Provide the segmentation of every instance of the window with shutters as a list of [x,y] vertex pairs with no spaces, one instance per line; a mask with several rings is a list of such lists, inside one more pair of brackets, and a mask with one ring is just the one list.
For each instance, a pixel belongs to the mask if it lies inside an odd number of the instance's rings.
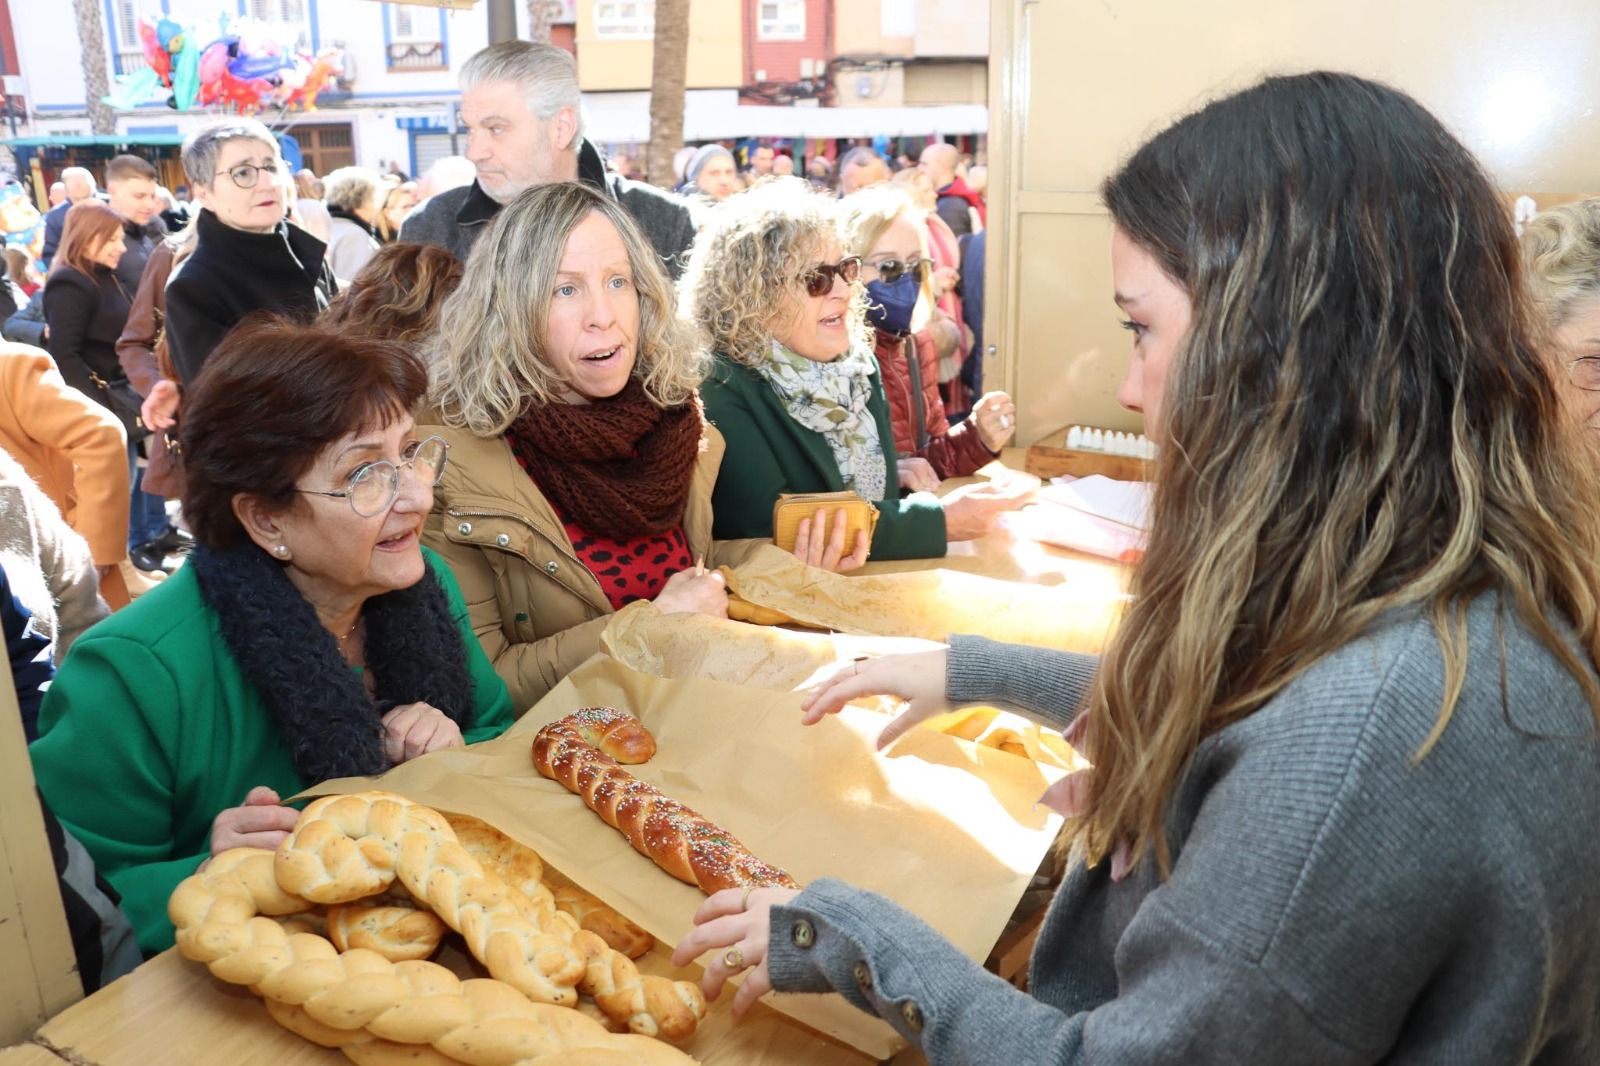
[[806,14],[806,0],[759,0],[758,37],[764,40],[802,40],[805,36]]
[[292,131],[301,146],[303,165],[321,177],[336,169],[355,165],[353,126],[348,123],[298,125]]
[[144,56],[142,44],[139,38],[138,25],[140,14],[137,0],[113,0],[112,11],[113,24],[110,28],[112,48],[115,58],[115,69],[118,74],[130,74],[146,68],[148,64]]
[[597,36],[612,39],[649,38],[654,35],[655,0],[597,0],[595,7],[595,26]]
[[385,4],[385,15],[387,22],[389,43],[386,50],[386,63],[389,70],[397,72],[416,71],[440,71],[448,68],[446,47],[443,37],[443,20],[439,11],[425,7]]

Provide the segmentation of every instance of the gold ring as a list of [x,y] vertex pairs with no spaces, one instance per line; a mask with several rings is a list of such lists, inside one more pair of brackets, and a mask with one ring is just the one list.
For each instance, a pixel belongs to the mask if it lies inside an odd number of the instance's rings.
[[748,902],[751,894],[756,886],[752,884],[745,887],[742,898],[741,907],[741,911],[748,911]]
[[744,957],[739,947],[733,945],[722,956],[722,961],[725,967],[731,971],[736,972],[741,971],[744,967]]

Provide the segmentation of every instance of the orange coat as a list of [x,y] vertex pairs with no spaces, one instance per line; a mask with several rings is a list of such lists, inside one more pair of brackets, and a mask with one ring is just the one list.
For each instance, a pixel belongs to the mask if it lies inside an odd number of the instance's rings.
[[0,343],[0,447],[14,457],[57,506],[69,525],[86,540],[96,566],[111,566],[127,557],[130,487],[126,433],[120,421],[109,410],[66,383],[49,354],[35,347]]

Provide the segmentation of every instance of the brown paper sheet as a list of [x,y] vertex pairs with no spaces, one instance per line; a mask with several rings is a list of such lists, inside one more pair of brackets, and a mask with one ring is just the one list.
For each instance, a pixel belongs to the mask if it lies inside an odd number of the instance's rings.
[[[917,730],[884,756],[871,748],[883,717],[853,706],[810,729],[800,724],[800,696],[700,680],[672,680],[640,674],[602,655],[572,673],[501,738],[465,749],[437,752],[398,767],[379,778],[345,779],[318,786],[313,795],[383,787],[439,809],[480,817],[541,853],[551,864],[671,946],[685,935],[704,896],[637,853],[578,798],[534,771],[529,748],[536,729],[585,705],[604,704],[634,712],[654,734],[659,748],[655,759],[630,771],[730,831],[761,858],[782,867],[803,883],[828,875],[889,896],[933,926],[973,960],[984,960],[1056,835],[1060,819],[1034,802],[1061,771],[940,734]],[[889,1026],[832,995],[774,997],[774,1008],[875,1058],[888,1058],[905,1044]]]
[[730,588],[747,601],[784,613],[803,626],[854,634],[919,638],[943,642],[952,634],[979,633],[996,640],[1072,651],[1099,652],[1123,602],[1101,582],[1081,587],[1073,581],[1051,587],[999,580],[947,569],[864,576],[841,575],[807,566],[789,554],[770,546],[759,549],[734,570]]
[[[615,613],[601,637],[601,649],[631,669],[658,677],[706,679],[782,691],[804,691],[855,659],[933,649],[942,645],[915,638],[860,636],[751,625],[696,615],[665,615],[642,601]],[[1070,771],[1086,765],[1059,733],[1000,707],[968,706],[931,718],[923,727]],[[887,715],[898,714],[904,702],[889,696],[858,698],[855,705]]]

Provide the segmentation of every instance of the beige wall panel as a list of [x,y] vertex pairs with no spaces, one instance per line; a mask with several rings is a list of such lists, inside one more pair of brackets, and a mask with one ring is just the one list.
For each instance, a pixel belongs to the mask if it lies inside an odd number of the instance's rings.
[[[1019,440],[1024,443],[1071,421],[1124,429],[1113,395],[1129,351],[1111,303],[1106,221],[1071,216],[1103,214],[1092,195],[1100,182],[1131,150],[1178,115],[1263,75],[1332,67],[1382,79],[1415,95],[1463,138],[1506,189],[1600,190],[1600,63],[1595,62],[1595,42],[1600,39],[1600,5],[1570,0],[1527,6],[1478,0],[1297,0],[1280,4],[1249,0],[1106,0],[1097,4],[1055,0],[993,0],[991,187],[987,339],[999,352],[986,368],[989,387],[1009,387],[1019,394]],[[1070,388],[1055,387],[1046,368],[1066,354],[1076,380]],[[1039,245],[1045,233],[1058,243],[1053,250]]]
[[908,36],[885,37],[882,33],[883,24],[881,6],[876,2],[844,2],[833,5],[835,52],[841,55],[883,55],[910,56],[913,52],[914,37]]
[[[974,5],[966,0],[917,0],[914,52],[917,57],[988,57],[990,49],[989,25],[974,17]],[[860,3],[861,7],[878,8],[878,3]]]
[[[1141,418],[1120,408],[1113,399],[1129,353],[1129,335],[1117,325],[1120,317],[1111,301],[1105,278],[1111,228],[1104,212],[1050,213],[1024,211],[1019,215],[1018,270],[1024,279],[1051,279],[1049,297],[1029,306],[1020,325],[1018,344],[1027,357],[1019,363],[1013,388],[1018,410],[1019,441],[1030,441],[1064,424],[1077,423],[1113,429],[1138,430]],[[1030,283],[1025,291],[1039,291]]]
[[953,62],[911,65],[905,69],[904,84],[904,103],[908,105],[987,104],[987,63]]
[[898,107],[904,104],[905,67],[897,62],[883,69],[871,70],[840,68],[835,75],[835,107]]
[[[739,0],[692,0],[690,11],[690,34],[686,76],[686,88],[730,88],[742,85],[742,24]],[[595,35],[593,3],[579,3],[576,36],[580,86],[583,91],[633,91],[650,89],[653,60],[651,40],[602,38]]]

